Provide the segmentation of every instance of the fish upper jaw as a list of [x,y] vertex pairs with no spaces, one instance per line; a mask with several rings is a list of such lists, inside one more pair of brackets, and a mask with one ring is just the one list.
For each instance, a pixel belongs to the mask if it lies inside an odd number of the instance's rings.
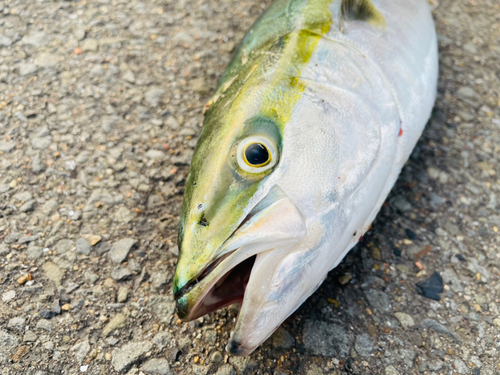
[[[254,208],[249,216],[239,228],[223,245],[218,253],[218,257],[206,266],[196,279],[191,280],[174,294],[179,318],[187,321],[192,320],[223,307],[243,300],[246,286],[257,254],[279,248],[286,247],[292,249],[306,234],[306,225],[304,219],[295,205],[282,191],[279,187],[275,186],[267,196]],[[177,270],[182,275],[182,268]]]

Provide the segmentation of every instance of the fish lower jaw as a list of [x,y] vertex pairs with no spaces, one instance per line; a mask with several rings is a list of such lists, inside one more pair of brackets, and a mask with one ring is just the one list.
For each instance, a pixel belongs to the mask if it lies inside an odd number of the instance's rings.
[[239,356],[246,356],[252,353],[256,348],[256,347],[252,348],[248,348],[243,345],[234,338],[234,331],[230,332],[230,337],[228,343],[225,348],[228,353],[232,355]]

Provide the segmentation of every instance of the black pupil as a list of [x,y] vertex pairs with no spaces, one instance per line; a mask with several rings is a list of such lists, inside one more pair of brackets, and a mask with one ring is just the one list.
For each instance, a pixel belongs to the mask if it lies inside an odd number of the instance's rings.
[[267,149],[262,144],[258,143],[253,143],[246,147],[245,152],[245,157],[249,164],[254,165],[260,165],[266,163],[269,159],[269,153]]

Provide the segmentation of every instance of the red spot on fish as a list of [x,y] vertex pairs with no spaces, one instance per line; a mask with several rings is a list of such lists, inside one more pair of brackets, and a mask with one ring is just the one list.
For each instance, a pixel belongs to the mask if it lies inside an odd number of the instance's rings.
[[341,177],[338,177],[339,180]]
[[403,134],[403,130],[401,127],[399,131],[398,137],[401,137]]
[[361,241],[361,240],[363,236],[364,235],[360,235],[359,239],[358,237],[358,242]]

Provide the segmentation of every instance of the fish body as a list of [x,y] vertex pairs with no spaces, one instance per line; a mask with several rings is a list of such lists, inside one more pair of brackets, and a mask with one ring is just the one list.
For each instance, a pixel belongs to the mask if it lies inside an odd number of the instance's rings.
[[369,228],[415,145],[430,115],[435,98],[438,67],[436,33],[427,0],[276,0],[256,22],[238,48],[206,110],[204,123],[187,180],[179,233],[180,254],[174,280],[174,293],[180,318],[190,320],[235,302],[241,302],[241,309],[226,350],[237,355],[248,355],[278,328],[280,324],[310,296]]

